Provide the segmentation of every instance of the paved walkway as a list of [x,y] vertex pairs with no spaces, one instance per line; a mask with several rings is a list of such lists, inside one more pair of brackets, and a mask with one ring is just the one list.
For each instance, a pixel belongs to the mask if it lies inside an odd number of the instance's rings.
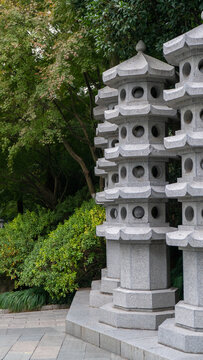
[[36,360],[91,360],[95,359],[98,360],[123,360],[118,356],[110,353],[73,337],[65,334],[65,319],[67,314],[67,310],[50,310],[48,311],[41,311],[10,314],[0,314],[0,360],[29,360],[27,359]]

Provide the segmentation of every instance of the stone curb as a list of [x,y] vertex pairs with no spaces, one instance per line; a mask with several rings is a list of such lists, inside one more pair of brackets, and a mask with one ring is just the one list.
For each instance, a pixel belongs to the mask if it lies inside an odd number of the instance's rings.
[[[21,312],[26,312],[41,311],[58,310],[65,309],[69,309],[70,307],[70,305],[66,304],[54,304],[52,305],[47,305],[43,306],[39,309],[33,310],[24,310]],[[0,316],[1,314],[5,314],[14,313],[11,310],[7,309],[0,309]]]

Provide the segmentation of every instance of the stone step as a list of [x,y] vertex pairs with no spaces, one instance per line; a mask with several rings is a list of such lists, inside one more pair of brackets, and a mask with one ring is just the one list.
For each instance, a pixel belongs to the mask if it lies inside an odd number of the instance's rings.
[[97,308],[99,308],[104,305],[110,302],[112,302],[113,298],[113,296],[109,294],[104,294],[99,291],[101,290],[92,290],[90,291],[89,302],[90,306]]
[[[131,360],[203,360],[203,355],[199,355],[187,354],[160,344],[158,342],[157,331],[146,330],[122,329],[114,328],[108,325],[103,324],[99,322],[99,314],[100,310],[89,306],[89,290],[79,290],[76,294],[66,319],[66,332],[85,341],[121,356],[126,359]],[[167,321],[174,321],[170,319]]]
[[115,289],[120,286],[120,280],[118,279],[111,278],[107,277],[103,277],[101,280],[101,292],[109,294],[112,294],[114,289]]

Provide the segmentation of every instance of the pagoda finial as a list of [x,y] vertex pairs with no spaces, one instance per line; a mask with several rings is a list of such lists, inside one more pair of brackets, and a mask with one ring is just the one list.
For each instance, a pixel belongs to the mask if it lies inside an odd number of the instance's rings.
[[137,43],[136,47],[136,51],[139,52],[144,52],[146,50],[146,46],[144,42],[141,40]]

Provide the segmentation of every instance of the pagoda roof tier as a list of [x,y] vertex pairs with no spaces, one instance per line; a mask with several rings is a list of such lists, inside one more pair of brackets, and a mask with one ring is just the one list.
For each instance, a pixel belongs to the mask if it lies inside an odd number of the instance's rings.
[[108,174],[104,171],[106,170],[100,169],[96,166],[94,168],[94,172],[96,176],[99,176],[104,177]]
[[203,51],[203,25],[201,25],[189,31],[163,44],[163,52],[165,57],[168,62],[174,65],[178,65],[181,60],[185,59],[189,56],[193,55],[193,54],[197,55],[199,51]]
[[96,134],[97,136],[110,137],[114,135],[118,132],[118,126],[107,121],[103,122],[105,123],[99,124],[98,125],[96,130]]
[[191,131],[187,133],[186,133],[182,131],[178,132],[177,130],[176,135],[164,138],[164,144],[167,150],[168,149],[180,149],[184,150],[185,148],[192,147],[197,147],[195,148],[202,147],[203,145],[203,131],[197,131],[193,132]]
[[122,224],[114,225],[105,223],[102,225],[97,226],[96,230],[97,236],[100,236],[104,237],[109,240],[120,240],[127,241],[146,242],[144,243],[149,242],[149,243],[153,240],[165,240],[166,234],[167,233],[171,231],[174,231],[176,229],[169,227],[167,223],[166,225],[162,227],[151,227],[147,224],[143,224],[143,226],[138,226],[135,224],[134,226],[120,225]]
[[163,95],[164,99],[167,103],[168,105],[173,107],[178,108],[183,104],[185,106],[189,104],[189,102],[193,102],[194,104],[194,99],[201,101],[202,101],[203,97],[203,82],[188,82],[183,83],[178,83],[175,89],[164,90]]
[[98,89],[98,93],[95,97],[95,103],[98,105],[107,106],[115,102],[116,104],[118,101],[118,93],[117,89],[110,88],[109,86],[105,86],[105,87],[99,90]]
[[106,204],[111,203],[109,204],[114,203],[114,200],[109,200],[107,201],[105,197],[105,191],[100,192],[96,193],[96,203],[99,204],[104,204],[104,203]]
[[170,232],[167,236],[167,244],[171,246],[178,246],[182,248],[188,247],[197,248],[203,248],[203,229],[196,229],[192,227],[183,226],[179,226],[179,227],[177,231]]
[[[104,190],[102,195],[104,200],[104,202],[111,200],[133,200],[138,199],[159,198],[164,198],[166,197],[165,192],[165,186],[163,185],[145,185],[143,186],[141,182],[140,185],[134,186],[119,187],[115,187],[111,189]],[[97,200],[97,195],[101,193],[97,193],[96,198],[96,202]]]
[[167,158],[176,157],[176,155],[171,152],[166,151],[166,150],[163,144],[151,144],[147,143],[149,144],[131,144],[119,145],[112,148],[105,149],[105,158],[106,160],[117,161],[123,159],[141,158],[144,157]]
[[117,169],[117,167],[118,165],[114,162],[107,160],[104,158],[100,158],[98,159],[96,164],[99,169],[108,170],[113,170]]
[[124,120],[124,118],[138,117],[143,116],[156,116],[156,120],[159,120],[158,116],[159,117],[173,118],[177,118],[177,111],[165,105],[158,105],[146,103],[147,104],[141,103],[143,104],[123,105],[119,105],[115,107],[116,108],[111,110],[107,110],[104,112],[104,116],[107,121],[110,122],[122,123]]
[[165,82],[167,79],[171,80],[175,80],[175,72],[174,67],[166,63],[152,57],[143,53],[143,51],[138,51],[137,55],[110,69],[104,72],[103,73],[103,82],[107,85],[117,88],[122,84],[128,82],[136,81],[142,79],[149,79],[157,81],[161,80]]
[[166,188],[166,195],[169,197],[180,198],[188,196],[197,197],[203,197],[203,181],[194,181],[186,182],[182,181],[184,182],[179,182],[172,184],[167,185]]
[[99,121],[103,121],[105,120],[104,115],[105,110],[109,109],[108,108],[107,106],[96,106],[93,110],[93,114],[95,119]]
[[103,137],[98,136],[94,138],[94,144],[96,148],[100,148],[103,149],[107,148],[108,144],[108,140]]

